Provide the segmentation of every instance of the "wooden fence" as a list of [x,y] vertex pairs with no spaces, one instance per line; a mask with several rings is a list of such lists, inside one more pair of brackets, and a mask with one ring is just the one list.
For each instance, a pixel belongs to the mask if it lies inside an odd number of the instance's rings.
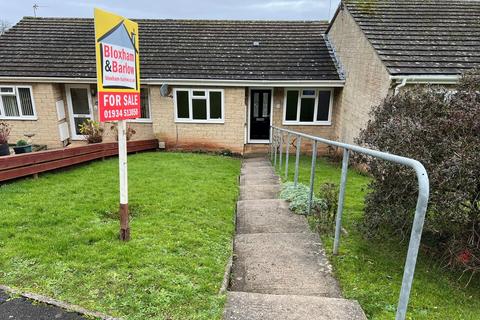
[[[0,157],[0,181],[4,181],[30,175],[36,175],[39,173],[61,168],[90,161],[96,159],[117,155],[118,153],[118,145],[115,141],[114,143],[104,143],[94,144],[78,147],[74,147],[36,152],[10,156]],[[129,153],[156,149],[158,148],[158,140],[140,140],[128,142],[127,150]]]

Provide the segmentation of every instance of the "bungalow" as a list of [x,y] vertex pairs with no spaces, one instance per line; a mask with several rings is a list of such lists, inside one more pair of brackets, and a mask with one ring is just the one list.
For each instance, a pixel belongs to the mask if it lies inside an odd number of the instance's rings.
[[[236,21],[206,20],[138,20],[141,64],[141,117],[129,123],[137,132],[133,139],[157,138],[169,148],[228,150],[241,154],[265,150],[270,137],[270,124],[351,143],[368,121],[371,108],[387,96],[407,85],[418,83],[454,84],[463,71],[480,66],[480,42],[478,38],[480,11],[480,1],[414,0],[350,0],[341,2],[330,24],[323,21]],[[11,143],[33,133],[33,143],[46,144],[51,148],[85,142],[77,127],[87,119],[98,119],[93,19],[26,17],[0,38],[0,120],[12,124]],[[119,35],[115,41],[135,40],[134,35]],[[110,131],[104,139],[113,140],[115,135]]]
[[349,0],[342,1],[326,31],[326,37],[331,45],[345,75],[345,82],[336,113],[336,136],[343,141],[351,143],[368,121],[371,108],[379,103],[389,94],[393,94],[406,85],[431,83],[441,85],[451,85],[457,82],[460,74],[471,68],[480,67],[480,41],[479,36],[480,2],[464,0]]
[[[141,117],[129,123],[137,132],[133,139],[159,138],[169,148],[202,149],[227,149],[237,153],[253,152],[266,148],[270,138],[270,125],[282,126],[335,139],[336,110],[344,80],[329,44],[324,35],[328,23],[315,21],[221,21],[181,20],[138,20],[140,33],[141,81]],[[98,119],[93,19],[43,18],[25,17],[0,38],[0,119],[12,125],[11,142],[22,138],[26,134],[35,134],[32,139],[35,143],[46,144],[51,148],[60,147],[69,143],[77,144],[85,139],[79,132],[79,125],[87,119]],[[119,25],[115,34],[108,35],[109,41],[131,41]],[[115,139],[114,134],[109,132],[106,141]]]

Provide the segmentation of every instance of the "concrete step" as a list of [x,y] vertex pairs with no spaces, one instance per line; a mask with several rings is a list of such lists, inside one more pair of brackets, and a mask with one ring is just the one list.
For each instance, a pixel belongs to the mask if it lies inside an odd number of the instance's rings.
[[251,185],[245,186],[240,186],[240,191],[239,200],[249,200],[272,199],[276,199],[281,190],[281,185],[272,184],[268,184],[264,185],[263,184],[257,185]]
[[238,201],[237,206],[237,234],[260,233],[281,233],[310,232],[305,217],[294,214],[289,210],[287,201],[276,199],[269,199],[267,200],[254,200]]
[[365,320],[367,319],[357,301],[333,298],[291,295],[276,295],[252,293],[240,292],[228,292],[226,306],[223,319],[226,320]]
[[250,163],[263,162],[269,162],[270,164],[269,158],[265,156],[262,156],[258,157],[246,158],[242,160],[242,164]]
[[253,161],[247,162],[243,161],[241,167],[244,168],[251,168],[268,167],[272,167],[271,162],[265,159],[258,159],[257,161]]
[[305,295],[333,297],[341,297],[338,285],[332,275],[330,265],[321,246],[319,235],[309,232],[302,233],[278,233],[240,234],[235,237],[234,248],[235,255],[231,285],[231,291],[237,291],[259,293]]
[[252,174],[249,174],[245,175],[240,175],[240,186],[257,185],[280,185],[281,181],[279,177],[275,175],[271,174],[266,174],[258,175]]

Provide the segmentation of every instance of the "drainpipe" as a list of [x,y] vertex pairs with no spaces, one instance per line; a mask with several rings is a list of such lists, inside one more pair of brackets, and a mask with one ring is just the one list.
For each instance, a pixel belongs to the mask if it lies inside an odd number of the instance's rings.
[[396,86],[394,90],[394,95],[397,95],[400,89],[401,88],[405,86],[407,82],[407,78],[403,78],[401,83]]

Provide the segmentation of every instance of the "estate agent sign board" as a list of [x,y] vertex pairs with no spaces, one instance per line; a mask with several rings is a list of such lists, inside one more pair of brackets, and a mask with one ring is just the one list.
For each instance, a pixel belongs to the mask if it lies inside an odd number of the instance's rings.
[[119,157],[120,203],[119,215],[120,219],[120,231],[119,238],[124,241],[129,240],[130,236],[128,205],[128,180],[127,161],[126,120],[140,117],[140,87],[139,62],[138,24],[125,18],[99,9],[94,9],[95,20],[95,40],[96,56],[99,118],[101,122],[112,121],[117,121]]
[[98,100],[99,118],[101,122],[138,118],[140,115],[140,91],[139,58],[138,24],[125,18],[99,9],[95,9],[95,27],[98,93]]

